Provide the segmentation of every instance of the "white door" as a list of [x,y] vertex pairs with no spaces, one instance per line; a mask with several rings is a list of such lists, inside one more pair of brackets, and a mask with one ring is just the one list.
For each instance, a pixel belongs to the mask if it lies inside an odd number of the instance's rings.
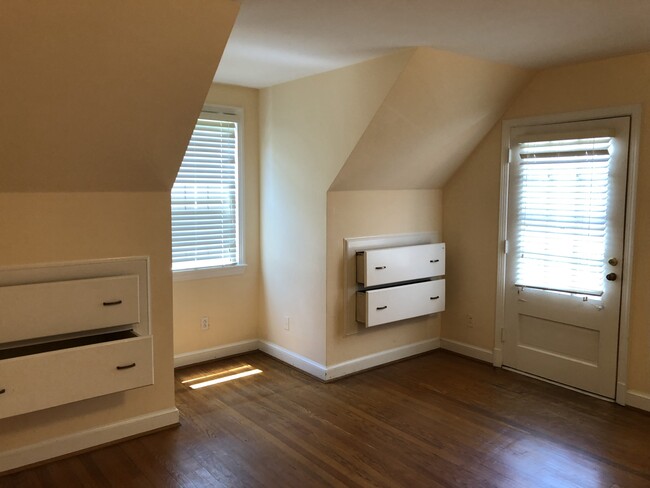
[[505,288],[505,325],[503,341],[503,365],[609,398],[615,398],[625,210],[630,119],[626,116],[582,122],[511,128],[510,140],[506,271]]

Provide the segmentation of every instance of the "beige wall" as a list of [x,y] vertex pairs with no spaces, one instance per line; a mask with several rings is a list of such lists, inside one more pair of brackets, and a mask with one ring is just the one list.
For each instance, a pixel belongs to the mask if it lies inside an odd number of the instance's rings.
[[[261,153],[261,232],[262,265],[261,337],[321,364],[325,364],[326,324],[325,314],[326,280],[326,218],[328,189],[410,56],[410,52],[406,51],[327,73],[287,83],[262,90],[260,103]],[[291,320],[290,330],[283,330],[286,316]]]
[[118,394],[105,396],[6,419],[0,420],[0,451],[13,448],[123,420],[140,415],[174,407],[171,308],[172,293],[170,265],[170,201],[168,192],[149,192],[145,193],[0,193],[0,228],[4,238],[0,240],[0,266],[10,266],[131,256],[150,256],[151,325],[154,341],[154,385]]
[[421,47],[414,50],[408,62],[332,185],[333,190],[426,189],[442,187],[504,112],[512,98],[530,78],[532,73],[524,69],[430,48]]
[[[514,101],[504,117],[513,118],[580,111],[606,107],[641,104],[642,116],[636,209],[636,231],[634,243],[634,262],[631,305],[628,371],[628,388],[650,394],[650,326],[647,318],[650,314],[650,302],[645,296],[650,284],[650,253],[647,246],[650,241],[650,111],[650,53],[645,53],[545,70],[539,73]],[[499,122],[445,187],[443,203],[444,238],[447,243],[449,283],[447,308],[443,320],[442,336],[489,349],[494,345],[494,327],[501,128]],[[462,319],[467,312],[475,315],[475,328],[468,328]]]
[[393,234],[442,231],[442,192],[438,190],[404,190],[400,191],[350,191],[342,192],[330,191],[327,196],[327,364],[331,366],[346,361],[440,336],[440,315],[424,317],[362,331],[357,334],[345,336],[344,331],[343,306],[344,294],[344,238]]
[[0,457],[9,449],[50,440],[121,421],[128,423],[135,417],[174,407],[170,206],[169,192],[193,127],[240,7],[231,0],[166,1],[147,0],[113,3],[76,0],[55,3],[40,1],[4,3],[0,20],[0,67],[12,76],[0,76],[0,148],[0,266],[8,266],[132,256],[150,256],[151,323],[154,341],[154,385],[61,406],[0,421]]
[[239,5],[231,0],[196,0],[190,3],[182,0],[140,0],[136,2],[89,2],[85,0],[67,0],[61,3],[36,0],[28,2],[3,2],[0,18],[0,65],[5,76],[0,76],[0,145],[2,149],[0,169],[0,191],[161,191],[170,189],[199,111],[230,33]]
[[[173,286],[174,300],[174,353],[178,354],[211,348],[246,340],[258,339],[259,271],[259,165],[258,90],[221,84],[213,84],[204,103],[242,108],[244,112],[243,128],[244,154],[243,188],[245,258],[247,266],[243,274],[190,281],[176,281]],[[200,329],[200,318],[208,315],[211,327],[206,331]]]

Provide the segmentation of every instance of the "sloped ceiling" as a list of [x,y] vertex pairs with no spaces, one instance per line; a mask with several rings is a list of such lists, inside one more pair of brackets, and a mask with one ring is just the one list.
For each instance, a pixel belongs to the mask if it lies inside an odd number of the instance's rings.
[[129,2],[115,2],[92,0],[68,0],[64,2],[36,1],[1,2],[0,7],[0,186],[1,192],[150,191],[168,190],[173,183],[195,121],[210,85],[236,17],[238,4],[230,0],[141,0]]
[[359,190],[440,189],[504,112],[509,102],[530,78],[533,72],[519,68],[429,48],[417,48],[331,186],[333,191]]

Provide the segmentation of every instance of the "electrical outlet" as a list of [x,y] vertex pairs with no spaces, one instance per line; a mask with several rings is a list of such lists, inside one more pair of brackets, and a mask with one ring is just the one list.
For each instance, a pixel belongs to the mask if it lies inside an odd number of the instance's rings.
[[289,316],[285,316],[284,325],[284,330],[290,330],[290,318]]
[[200,325],[202,330],[208,330],[210,325],[209,324],[209,318],[208,316],[204,316],[201,318]]
[[469,314],[467,314],[467,325],[469,328],[473,328],[474,324],[473,315]]

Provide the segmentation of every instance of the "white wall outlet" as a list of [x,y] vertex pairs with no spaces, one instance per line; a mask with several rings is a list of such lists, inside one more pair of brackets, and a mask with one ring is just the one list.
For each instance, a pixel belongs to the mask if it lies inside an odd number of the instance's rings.
[[467,319],[467,327],[472,328],[473,328],[474,324],[474,322],[473,315],[469,314],[468,313],[466,317]]
[[290,318],[289,316],[285,316],[284,319],[284,330],[290,330]]
[[209,328],[209,318],[208,316],[204,316],[201,318],[200,325],[202,330],[208,330]]

